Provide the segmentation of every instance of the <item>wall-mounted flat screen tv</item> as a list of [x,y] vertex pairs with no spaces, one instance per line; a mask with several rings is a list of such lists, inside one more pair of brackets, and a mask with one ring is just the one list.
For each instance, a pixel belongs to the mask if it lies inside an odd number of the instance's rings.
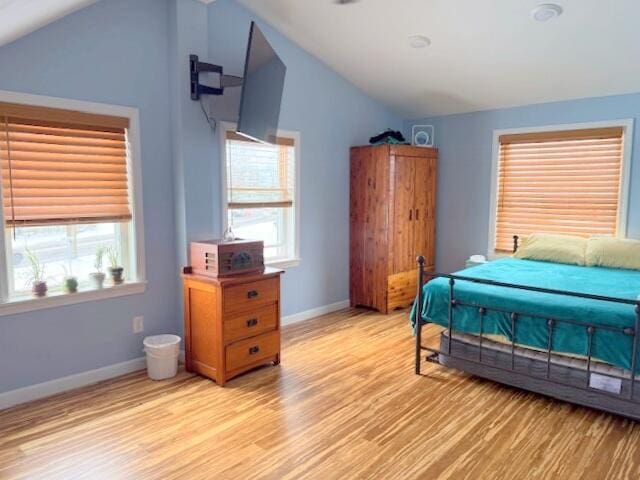
[[251,25],[245,63],[237,131],[238,133],[251,139],[264,143],[274,143],[278,128],[279,117],[286,70],[286,66],[275,52],[260,29],[252,21]]

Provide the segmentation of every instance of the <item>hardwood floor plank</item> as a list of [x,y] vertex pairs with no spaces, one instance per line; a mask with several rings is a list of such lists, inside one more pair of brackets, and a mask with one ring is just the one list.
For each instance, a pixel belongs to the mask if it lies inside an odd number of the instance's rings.
[[[405,311],[386,316],[365,310],[349,309],[283,329],[283,362],[279,367],[263,368],[232,380],[223,389],[205,379],[182,372],[174,379],[154,383],[141,372],[0,412],[0,479],[239,479],[452,479],[582,479],[637,479],[640,475],[640,423],[557,401],[425,363],[421,377],[413,374],[413,343]],[[437,343],[437,329],[429,326],[424,333],[429,342]]]

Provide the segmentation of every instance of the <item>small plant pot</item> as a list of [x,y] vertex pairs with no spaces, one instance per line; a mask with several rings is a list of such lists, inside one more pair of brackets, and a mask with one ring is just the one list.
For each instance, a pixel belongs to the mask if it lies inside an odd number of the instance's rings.
[[100,272],[95,272],[90,274],[90,278],[92,286],[96,289],[101,289],[103,288],[106,275],[104,273]]
[[115,285],[119,285],[123,283],[124,282],[124,278],[123,274],[124,270],[123,267],[110,267],[109,270],[113,284]]
[[33,295],[37,297],[42,297],[46,296],[48,288],[46,282],[42,281],[38,281],[33,283],[32,290]]
[[72,293],[76,293],[78,290],[78,281],[76,277],[68,277],[64,279],[64,289],[65,293],[71,294]]

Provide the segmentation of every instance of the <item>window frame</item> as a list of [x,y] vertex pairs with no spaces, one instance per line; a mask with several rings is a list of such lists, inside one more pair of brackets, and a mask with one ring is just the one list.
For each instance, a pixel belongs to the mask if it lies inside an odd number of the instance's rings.
[[633,145],[634,119],[619,119],[614,120],[538,126],[500,129],[493,130],[491,179],[491,189],[487,256],[491,259],[503,257],[508,255],[495,251],[496,227],[498,208],[498,200],[500,148],[500,140],[501,135],[534,133],[601,128],[614,127],[621,127],[623,131],[623,151],[621,161],[622,165],[619,203],[618,207],[617,236],[623,238],[627,235],[628,214],[631,174],[631,158]]
[[[129,119],[129,127],[127,131],[127,140],[129,148],[128,178],[132,216],[128,230],[128,235],[135,234],[135,240],[130,242],[131,248],[129,252],[130,263],[135,269],[135,278],[120,285],[107,287],[101,290],[85,290],[72,294],[56,293],[40,298],[9,298],[9,265],[4,214],[3,209],[0,209],[0,281],[0,316],[122,296],[143,293],[146,289],[146,265],[142,200],[143,199],[142,184],[141,147],[139,110],[137,108],[30,94],[0,90],[0,101],[35,106],[71,110],[88,113],[124,117]],[[0,198],[2,198],[2,187],[0,183]]]
[[[300,177],[301,164],[300,159],[301,144],[299,131],[294,131],[278,129],[275,135],[294,139],[294,153],[295,169],[294,178],[295,180],[293,201],[294,215],[293,239],[294,239],[293,257],[265,262],[265,265],[276,268],[289,268],[299,266],[302,260],[300,256]],[[233,122],[219,122],[219,129],[220,170],[221,174],[221,208],[222,214],[221,221],[222,231],[225,231],[228,225],[227,190],[227,179],[226,136],[227,132],[235,132],[237,128],[237,124]]]

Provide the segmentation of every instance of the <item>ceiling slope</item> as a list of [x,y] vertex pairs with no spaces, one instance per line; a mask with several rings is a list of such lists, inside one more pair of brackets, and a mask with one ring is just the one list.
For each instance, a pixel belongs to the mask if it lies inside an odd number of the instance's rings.
[[0,47],[32,32],[69,14],[96,2],[98,0],[0,0]]
[[[400,0],[361,0],[355,3],[338,6],[334,0],[237,0],[292,40],[368,93],[406,118],[457,113],[570,99],[636,92],[640,91],[640,30],[637,26],[640,15],[640,0],[555,0],[565,11],[560,17],[545,23],[533,21],[530,11],[542,2],[530,0]],[[423,49],[409,48],[409,35],[424,35],[432,40],[431,46]]]

